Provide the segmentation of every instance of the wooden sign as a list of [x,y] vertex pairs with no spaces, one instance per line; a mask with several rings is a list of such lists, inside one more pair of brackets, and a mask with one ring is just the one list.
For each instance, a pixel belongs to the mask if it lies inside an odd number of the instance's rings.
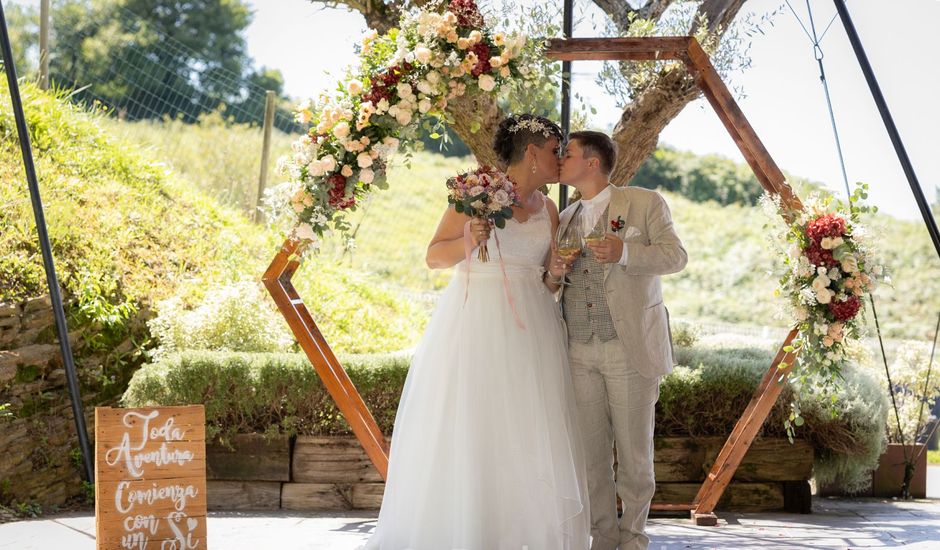
[[205,413],[202,405],[193,406],[126,409],[99,407],[95,409],[96,516],[97,550],[202,550],[206,549],[206,484]]

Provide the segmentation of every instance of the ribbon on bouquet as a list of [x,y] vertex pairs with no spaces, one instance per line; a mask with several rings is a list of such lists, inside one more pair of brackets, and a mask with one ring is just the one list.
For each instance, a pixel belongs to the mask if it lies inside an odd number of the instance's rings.
[[[494,230],[493,235],[496,245],[499,258],[500,269],[502,274],[502,280],[505,294],[513,314],[515,322],[520,329],[527,330],[518,313],[514,298],[510,289],[509,279],[505,269],[505,265],[502,256],[497,233]],[[465,255],[467,266],[467,281],[465,291],[464,303],[465,305],[469,295],[471,260],[471,255],[473,247],[470,231],[470,221],[467,221],[464,226],[464,243]]]

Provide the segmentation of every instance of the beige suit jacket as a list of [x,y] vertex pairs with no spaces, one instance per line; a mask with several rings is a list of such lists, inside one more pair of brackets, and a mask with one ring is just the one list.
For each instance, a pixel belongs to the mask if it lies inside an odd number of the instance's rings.
[[[689,257],[674,229],[670,211],[663,197],[657,192],[642,188],[614,186],[611,191],[607,229],[611,231],[611,221],[622,218],[624,226],[617,234],[623,241],[628,253],[627,265],[605,264],[605,289],[609,307],[616,332],[626,352],[628,368],[648,377],[662,376],[671,372],[674,362],[668,313],[663,302],[660,276],[682,271]],[[561,213],[558,231],[562,234],[581,205],[577,201]]]

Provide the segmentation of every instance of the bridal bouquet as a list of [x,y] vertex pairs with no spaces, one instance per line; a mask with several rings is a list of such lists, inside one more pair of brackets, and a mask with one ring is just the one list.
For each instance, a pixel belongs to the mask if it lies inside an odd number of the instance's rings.
[[[507,220],[513,217],[512,205],[518,204],[518,196],[510,179],[502,172],[487,166],[482,166],[477,169],[460,174],[447,180],[446,184],[449,191],[448,203],[454,205],[456,212],[465,214],[471,217],[489,220],[498,228],[504,228]],[[481,262],[489,261],[489,256],[486,243],[482,242],[479,247],[478,257]]]
[[[800,210],[788,210],[777,201],[765,196],[764,203],[790,221],[779,238],[787,243],[783,259],[784,268],[775,294],[785,296],[787,309],[798,324],[799,334],[785,351],[799,351],[797,364],[802,367],[802,377],[814,372],[822,375],[824,385],[830,387],[838,383],[851,343],[859,337],[861,326],[860,312],[864,299],[875,287],[878,280],[886,279],[883,266],[878,263],[866,231],[860,220],[861,213],[878,211],[875,207],[859,206],[859,201],[867,197],[867,185],[863,184],[849,198],[848,206],[831,198],[812,197]],[[802,423],[797,410],[791,417],[797,426]]]

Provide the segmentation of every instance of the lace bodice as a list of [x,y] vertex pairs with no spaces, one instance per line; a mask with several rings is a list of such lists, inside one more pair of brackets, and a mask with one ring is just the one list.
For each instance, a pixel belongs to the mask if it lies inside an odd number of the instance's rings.
[[[541,209],[522,223],[514,218],[507,221],[504,229],[495,228],[487,244],[490,258],[489,263],[481,263],[477,258],[477,249],[471,253],[471,264],[474,269],[491,265],[497,267],[500,253],[505,264],[510,265],[541,267],[550,249],[551,235],[551,222],[548,212],[546,199]],[[495,236],[500,241],[498,250]]]

